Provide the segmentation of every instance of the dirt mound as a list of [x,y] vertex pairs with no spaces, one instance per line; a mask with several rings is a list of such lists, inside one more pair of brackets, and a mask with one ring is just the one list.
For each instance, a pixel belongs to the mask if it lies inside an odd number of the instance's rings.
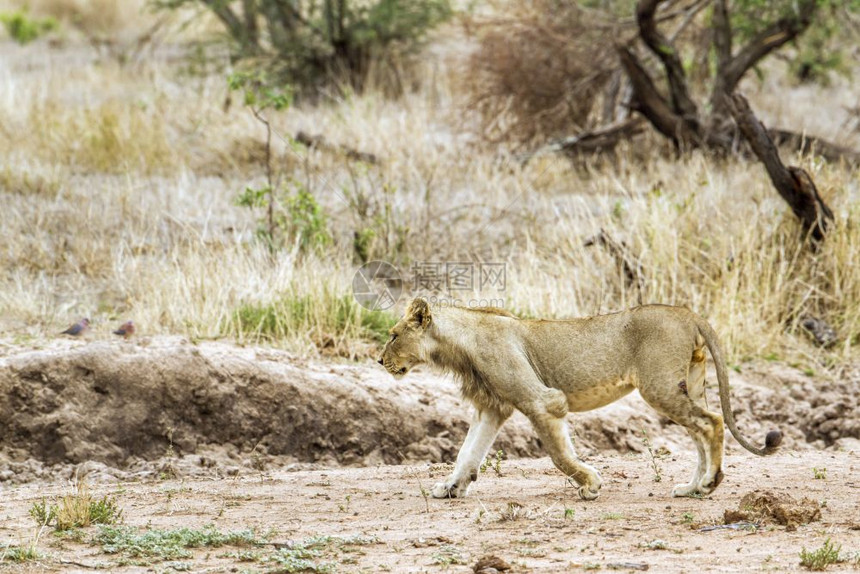
[[[398,382],[374,366],[323,364],[302,360],[284,352],[211,343],[195,345],[183,339],[166,337],[136,342],[78,342],[66,348],[21,352],[0,359],[0,480],[13,480],[17,475],[38,478],[53,472],[45,465],[96,463],[127,472],[195,472],[193,467],[229,469],[230,465],[261,466],[294,462],[327,465],[363,465],[453,461],[468,427],[469,408],[460,398],[456,383],[447,378],[419,371]],[[618,417],[605,409],[574,418],[578,446],[587,453],[596,450],[643,450],[637,432],[660,435],[661,423],[655,413],[634,404],[640,399],[631,397],[610,408],[618,409]],[[511,457],[544,456],[540,444],[525,418],[517,414],[505,426],[495,446]],[[139,468],[141,461],[160,461],[158,466]]]
[[[235,473],[244,468],[256,469],[293,463],[325,465],[368,465],[453,461],[468,427],[469,407],[460,399],[455,381],[422,371],[397,382],[374,365],[318,363],[297,358],[285,352],[208,342],[196,345],[175,336],[133,341],[58,342],[52,349],[13,352],[0,360],[0,481],[28,480],[58,473],[54,465],[105,465],[84,469],[108,477],[127,478],[129,473]],[[814,392],[807,380],[788,391],[747,386],[733,377],[733,406],[742,432],[754,440],[776,425],[785,432],[785,448],[798,448],[815,439],[821,447],[841,439],[841,433],[859,437],[860,414],[857,410],[857,382]],[[598,451],[645,452],[645,436],[655,449],[688,450],[693,445],[681,428],[655,414],[635,393],[606,408],[569,417],[579,451],[586,456]],[[511,457],[545,456],[526,418],[516,414],[505,426],[495,446]],[[729,451],[740,448],[729,438]]]
[[[289,455],[300,461],[345,464],[399,463],[404,460],[449,458],[468,425],[455,407],[456,397],[415,381],[397,383],[389,377],[371,376],[368,369],[307,364],[283,352],[237,348],[215,344],[195,346],[181,339],[162,339],[147,345],[94,342],[65,352],[41,351],[22,354],[0,361],[0,433],[6,450],[51,464],[96,461],[124,468],[138,459],[156,459],[170,452],[182,457],[207,445],[230,445],[258,456]],[[502,441],[511,452],[524,457],[540,450],[535,439],[521,435],[519,425],[513,425]]]
[[778,494],[768,491],[761,492],[755,491],[744,495],[740,502],[738,510],[726,510],[724,514],[724,523],[729,524],[741,522],[747,522],[759,524],[774,523],[794,528],[802,524],[807,524],[821,519],[821,508],[819,503],[808,498],[804,498],[799,501],[786,494]]

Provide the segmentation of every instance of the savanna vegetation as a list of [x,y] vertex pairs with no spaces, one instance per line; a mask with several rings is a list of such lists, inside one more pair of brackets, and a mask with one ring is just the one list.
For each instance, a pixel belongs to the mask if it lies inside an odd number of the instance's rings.
[[[496,300],[523,316],[568,317],[614,311],[645,302],[687,305],[712,321],[734,363],[765,356],[820,370],[854,357],[860,331],[860,243],[857,173],[850,156],[818,152],[860,149],[853,49],[860,19],[854,1],[498,2],[472,6],[440,1],[309,2],[174,0],[159,2],[100,0],[8,0],[0,5],[5,32],[0,63],[0,188],[6,213],[0,224],[0,325],[6,341],[39,341],[84,315],[93,321],[97,338],[114,321],[132,317],[143,334],[176,333],[195,339],[225,338],[283,346],[305,353],[331,352],[354,357],[372,351],[398,311],[367,311],[351,298],[352,278],[360,263],[381,259],[397,265],[404,279],[404,297],[415,294],[422,262],[504,263],[505,284],[429,293],[463,300]],[[799,141],[776,138],[783,162],[803,169],[832,213],[825,239],[813,243],[737,130],[722,96],[740,91],[764,125],[800,135]],[[837,334],[819,345],[803,326],[813,320],[827,323]]]

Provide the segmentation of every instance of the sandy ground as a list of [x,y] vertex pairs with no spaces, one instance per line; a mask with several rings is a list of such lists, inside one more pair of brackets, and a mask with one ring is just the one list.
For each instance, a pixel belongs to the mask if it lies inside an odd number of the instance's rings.
[[[483,473],[465,500],[426,500],[421,492],[447,472],[447,465],[421,465],[290,472],[279,470],[237,479],[132,482],[95,487],[96,495],[113,494],[124,510],[124,524],[144,529],[214,526],[223,531],[252,528],[272,542],[245,555],[246,562],[240,559],[242,549],[231,547],[195,551],[191,559],[119,567],[123,559],[88,543],[99,527],[87,528],[81,543],[43,533],[38,546],[44,557],[35,563],[1,566],[4,571],[20,572],[104,570],[130,572],[181,570],[216,572],[277,569],[277,565],[261,561],[281,548],[315,536],[365,537],[365,544],[324,548],[313,564],[342,571],[468,572],[483,555],[496,555],[517,571],[565,571],[581,569],[647,569],[657,572],[736,572],[800,570],[800,550],[819,548],[828,537],[841,545],[846,562],[828,567],[832,570],[856,571],[860,548],[860,452],[787,451],[766,459],[741,454],[727,458],[725,482],[706,499],[673,499],[668,495],[673,483],[685,480],[690,466],[689,455],[681,454],[655,459],[662,480],[656,483],[651,458],[641,454],[591,457],[606,481],[598,501],[582,502],[546,458],[502,461],[500,477],[491,468]],[[790,527],[764,523],[758,528],[701,530],[723,522],[724,510],[736,510],[743,494],[764,490],[811,499],[821,504],[821,521]],[[28,540],[36,530],[27,510],[39,500],[67,492],[69,487],[23,485],[3,488],[0,510],[0,542],[15,543]],[[813,468],[826,469],[826,478],[814,479]]]
[[[800,551],[819,549],[828,538],[841,546],[842,562],[828,569],[848,571],[860,568],[860,423],[856,371],[831,379],[814,379],[778,364],[752,365],[732,374],[733,410],[743,433],[760,443],[766,429],[780,427],[786,438],[780,453],[765,459],[748,454],[727,437],[726,479],[712,496],[702,499],[672,499],[671,485],[687,481],[693,464],[692,444],[679,427],[659,418],[634,394],[603,409],[569,416],[580,454],[603,473],[604,488],[598,501],[583,502],[545,456],[538,442],[523,417],[512,417],[496,444],[511,458],[483,472],[465,500],[433,500],[423,495],[449,472],[466,429],[469,414],[452,380],[423,371],[396,382],[374,365],[307,361],[279,351],[165,337],[131,343],[87,341],[29,349],[9,347],[0,355],[0,572],[89,571],[156,572],[471,571],[483,556],[496,556],[514,572],[614,569],[668,572],[800,571]],[[123,511],[121,525],[132,533],[152,535],[185,528],[199,532],[252,530],[258,544],[194,548],[177,555],[116,552],[98,539],[103,527],[93,526],[59,535],[50,527],[40,530],[29,513],[36,503],[56,504],[72,491],[75,476],[87,484],[96,498],[111,496]],[[821,515],[789,525],[755,518],[756,525],[725,527],[724,511],[737,511],[748,493],[805,498]],[[10,548],[28,548],[35,539],[38,559],[13,563]]]

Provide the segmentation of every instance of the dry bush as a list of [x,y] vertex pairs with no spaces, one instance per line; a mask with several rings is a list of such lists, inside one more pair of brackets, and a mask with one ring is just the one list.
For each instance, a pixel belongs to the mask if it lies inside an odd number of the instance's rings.
[[609,81],[617,65],[613,44],[606,36],[611,33],[610,22],[592,11],[585,11],[572,1],[540,0],[536,2],[504,3],[504,10],[500,5],[492,16],[476,17],[467,24],[477,40],[478,47],[471,55],[460,80],[468,96],[468,105],[480,114],[483,135],[491,141],[509,140],[518,143],[570,134],[588,127],[599,100],[598,96]]

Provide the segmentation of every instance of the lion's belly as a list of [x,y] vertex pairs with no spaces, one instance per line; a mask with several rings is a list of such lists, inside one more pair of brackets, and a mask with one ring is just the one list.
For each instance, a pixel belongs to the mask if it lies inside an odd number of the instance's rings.
[[617,400],[633,391],[635,387],[629,379],[617,379],[617,380],[595,385],[585,389],[571,391],[566,393],[569,411],[574,412],[579,412],[592,410],[606,405]]

